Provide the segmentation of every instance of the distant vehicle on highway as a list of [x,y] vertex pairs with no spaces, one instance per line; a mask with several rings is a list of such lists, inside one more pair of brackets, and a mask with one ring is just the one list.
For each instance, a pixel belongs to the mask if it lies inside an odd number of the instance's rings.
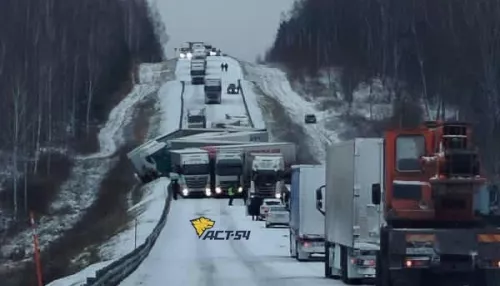
[[317,123],[317,120],[315,115],[313,114],[307,114],[305,117],[305,123],[308,124],[313,124]]
[[239,94],[239,88],[236,84],[232,83],[228,85],[227,90],[227,94]]

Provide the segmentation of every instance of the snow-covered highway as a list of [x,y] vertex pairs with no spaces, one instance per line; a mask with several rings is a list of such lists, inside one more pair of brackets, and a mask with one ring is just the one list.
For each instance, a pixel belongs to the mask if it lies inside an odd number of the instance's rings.
[[[192,85],[190,75],[190,61],[182,59],[178,61],[176,72],[179,80],[185,81],[184,102],[184,106],[185,114],[187,114],[187,110],[192,110],[206,108],[207,122],[207,126],[211,126],[212,122],[224,120],[226,114],[233,115],[247,115],[241,95],[237,94],[226,94],[227,86],[231,83],[238,84],[238,80],[243,77],[240,65],[237,61],[229,57],[207,57],[207,78],[221,78],[222,86],[222,104],[217,104],[205,105],[204,100],[204,85]],[[227,72],[222,72],[220,68],[221,63],[228,63],[229,67]]]
[[[167,285],[218,286],[229,286],[238,285],[242,286],[269,285],[281,286],[288,285],[344,285],[340,282],[323,278],[323,262],[299,262],[289,257],[288,243],[289,244],[288,232],[287,228],[266,229],[263,222],[252,221],[245,213],[242,201],[237,201],[234,206],[227,206],[227,200],[201,199],[203,200],[179,200],[173,202],[167,222],[155,245],[146,259],[133,274],[128,277],[121,285],[125,286],[142,285]],[[199,239],[191,225],[190,220],[201,216],[205,216],[215,221],[214,229],[227,230],[251,230],[250,240],[230,241],[203,240]]]
[[[245,209],[241,200],[236,201],[234,206],[228,206],[226,199],[181,199],[172,203],[166,224],[149,255],[136,271],[120,284],[124,286],[143,285],[167,285],[220,286],[238,284],[242,286],[265,285],[344,285],[340,282],[323,278],[324,266],[323,262],[299,262],[289,257],[289,233],[288,228],[266,229],[263,222],[253,221],[245,215]],[[177,80],[186,82],[184,94],[184,110],[207,107],[207,121],[216,121],[224,118],[225,114],[242,115],[246,113],[242,95],[229,95],[224,92],[228,84],[243,80],[243,74],[240,65],[236,60],[226,57],[211,57],[208,61],[208,76],[221,76],[223,91],[221,105],[204,105],[203,86],[190,85],[189,68],[189,60],[179,60],[176,71]],[[198,237],[189,220],[204,216],[215,221],[214,230],[250,230],[251,234],[249,240],[203,240]],[[250,114],[256,125],[264,126],[263,117],[258,107],[256,96],[250,88],[243,90]],[[220,62],[227,62],[230,70],[226,73],[220,71]]]

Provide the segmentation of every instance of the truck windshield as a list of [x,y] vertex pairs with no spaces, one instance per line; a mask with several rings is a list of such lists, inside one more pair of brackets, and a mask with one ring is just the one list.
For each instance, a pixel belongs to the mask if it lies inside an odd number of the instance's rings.
[[188,121],[189,123],[204,122],[205,118],[204,116],[198,115],[192,115],[188,117]]
[[425,155],[425,140],[424,136],[420,135],[406,135],[400,136],[396,139],[396,157],[397,167],[398,171],[421,171],[421,166],[419,160],[421,156]]
[[184,165],[183,167],[184,175],[201,175],[208,174],[209,172],[209,168],[208,164],[190,164],[188,165]]
[[216,174],[222,176],[232,176],[241,175],[243,171],[241,164],[217,164],[216,169]]

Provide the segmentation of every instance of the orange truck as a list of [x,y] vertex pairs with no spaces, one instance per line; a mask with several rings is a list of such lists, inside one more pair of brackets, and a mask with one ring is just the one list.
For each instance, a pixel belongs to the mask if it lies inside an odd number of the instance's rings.
[[384,179],[382,183],[373,184],[371,190],[372,204],[380,206],[386,223],[380,229],[380,248],[376,256],[376,286],[382,286],[458,285],[481,286],[500,285],[500,231],[497,227],[489,225],[476,215],[474,209],[474,195],[487,181],[481,174],[481,167],[477,150],[472,143],[472,128],[467,123],[432,121],[414,129],[397,129],[386,131],[384,138]]

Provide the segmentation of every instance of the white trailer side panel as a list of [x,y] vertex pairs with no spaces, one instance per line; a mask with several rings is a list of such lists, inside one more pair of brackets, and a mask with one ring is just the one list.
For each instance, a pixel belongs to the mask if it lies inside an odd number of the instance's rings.
[[325,184],[325,166],[319,165],[305,165],[300,167],[300,175],[299,204],[299,235],[313,235],[324,236],[324,217],[316,208],[316,198],[315,190]]
[[358,138],[330,146],[327,159],[326,215],[327,239],[332,242],[353,248],[355,242],[371,242],[378,243],[378,228],[383,223],[379,208],[371,203],[371,184],[383,182],[383,140],[379,138]]
[[366,242],[379,243],[379,229],[383,221],[379,206],[373,205],[371,201],[371,192],[372,184],[383,182],[383,139],[379,138],[359,138],[355,140],[356,153],[355,162],[355,189],[356,193],[354,197],[354,226],[358,226],[356,232],[359,236],[354,240],[357,242]]
[[328,147],[327,154],[326,181],[326,189],[325,193],[326,201],[325,228],[326,240],[330,242],[339,243],[343,245],[352,245],[353,241],[353,201],[354,179],[354,170],[355,142],[352,140],[334,144]]

